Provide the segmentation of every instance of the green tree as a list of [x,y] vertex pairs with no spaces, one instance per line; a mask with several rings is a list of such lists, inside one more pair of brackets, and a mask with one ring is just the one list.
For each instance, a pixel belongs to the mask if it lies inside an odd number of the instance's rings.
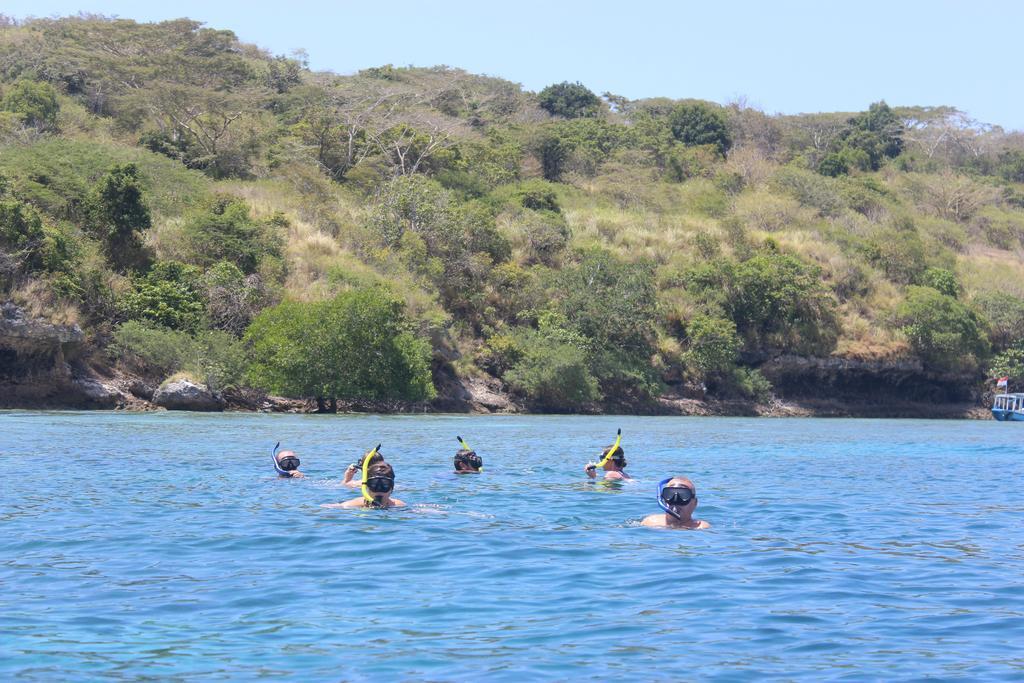
[[282,216],[266,221],[256,221],[251,216],[249,206],[243,200],[227,196],[219,196],[201,208],[188,215],[182,228],[191,262],[203,267],[208,267],[220,261],[226,261],[234,264],[246,275],[256,271],[262,261],[267,258],[280,259],[282,246],[281,228],[286,226],[287,222]]
[[538,96],[539,105],[553,116],[557,116],[569,119],[597,116],[601,108],[601,101],[599,97],[579,82],[572,83],[566,82],[550,85],[541,90]]
[[726,372],[734,366],[742,345],[736,331],[736,325],[730,320],[703,315],[697,315],[686,325],[687,349],[684,355],[684,361],[704,375]]
[[590,362],[586,351],[578,346],[547,337],[539,333],[525,334],[519,342],[523,356],[504,376],[511,388],[526,398],[537,408],[551,412],[575,412],[601,398],[598,382],[589,369]]
[[204,297],[201,271],[193,266],[174,261],[158,261],[146,275],[134,279],[131,290],[125,294],[120,304],[122,315],[131,320],[146,321],[174,330],[179,330],[195,333],[204,325],[206,305]]
[[947,269],[935,267],[930,267],[925,270],[921,278],[920,284],[924,286],[930,287],[950,297],[957,298],[961,291],[961,287],[955,273]]
[[59,106],[54,88],[49,83],[20,79],[7,89],[0,103],[2,110],[17,114],[25,125],[35,127],[41,130],[50,130],[56,127]]
[[709,311],[721,311],[734,323],[747,351],[759,351],[770,348],[805,354],[827,354],[833,349],[838,337],[839,325],[834,300],[820,282],[820,268],[802,263],[797,257],[770,251],[764,251],[738,263],[723,258],[692,267],[683,275],[687,288],[698,296]]
[[841,136],[842,145],[858,150],[867,156],[868,164],[871,170],[877,170],[885,158],[893,158],[899,155],[903,149],[904,126],[898,115],[882,100],[870,105],[869,110],[849,119],[847,128]]
[[974,372],[988,354],[990,348],[983,323],[976,314],[956,299],[929,287],[909,286],[906,300],[897,307],[897,318],[900,328],[909,340],[916,354],[929,366],[939,370],[958,372]]
[[249,378],[256,386],[287,396],[324,399],[423,400],[433,398],[436,394],[431,378],[429,343],[414,335],[404,312],[404,304],[383,289],[372,288],[341,293],[331,300],[312,303],[286,302],[265,310],[255,319],[246,334],[245,341],[250,350]]
[[732,139],[728,129],[727,119],[721,108],[702,102],[680,104],[674,107],[669,115],[669,122],[673,138],[687,146],[712,145],[720,155],[725,155],[732,145]]
[[87,213],[89,225],[94,235],[101,240],[106,258],[114,268],[121,271],[144,268],[150,262],[150,255],[143,243],[143,233],[151,227],[151,217],[143,198],[138,169],[134,163],[114,165],[94,186],[87,200]]
[[978,309],[988,322],[991,341],[995,350],[1000,351],[1024,343],[1024,299],[1005,292],[993,291],[980,293],[974,297],[973,304]]
[[607,251],[594,249],[583,254],[579,263],[563,270],[555,277],[556,310],[559,322],[553,324],[589,341],[592,374],[601,382],[602,392],[607,396],[622,396],[632,392],[645,396],[657,388],[649,360],[653,352],[656,292],[653,265],[647,262],[631,263],[622,261]]

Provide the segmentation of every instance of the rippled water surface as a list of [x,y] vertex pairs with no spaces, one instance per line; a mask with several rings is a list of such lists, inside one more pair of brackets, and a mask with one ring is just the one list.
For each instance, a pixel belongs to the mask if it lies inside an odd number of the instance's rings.
[[[1024,663],[1024,424],[924,421],[543,417],[380,417],[7,412],[0,422],[0,678],[29,680],[294,678],[303,680],[595,678],[605,680],[919,678],[1022,679]],[[321,506],[354,497],[338,483],[346,464],[379,441],[398,474],[398,496],[412,506],[402,511],[338,510]],[[641,517],[655,511],[655,482],[671,474],[687,474],[698,484],[699,515],[714,525],[705,533],[639,528]],[[581,469],[621,427],[634,481],[616,488],[587,482]],[[308,479],[280,480],[273,476],[269,453],[276,440],[299,452]],[[485,459],[485,474],[461,478],[449,473],[460,433]]]

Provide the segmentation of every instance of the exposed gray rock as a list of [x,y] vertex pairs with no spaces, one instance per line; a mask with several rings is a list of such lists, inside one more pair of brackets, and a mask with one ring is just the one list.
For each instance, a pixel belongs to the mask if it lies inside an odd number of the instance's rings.
[[77,400],[90,407],[105,408],[114,408],[122,404],[126,397],[116,388],[89,377],[81,377],[71,380],[72,394],[77,394]]
[[222,411],[226,405],[222,397],[211,391],[208,387],[183,379],[166,383],[156,390],[152,399],[155,404],[170,410],[181,410],[203,412],[213,412]]

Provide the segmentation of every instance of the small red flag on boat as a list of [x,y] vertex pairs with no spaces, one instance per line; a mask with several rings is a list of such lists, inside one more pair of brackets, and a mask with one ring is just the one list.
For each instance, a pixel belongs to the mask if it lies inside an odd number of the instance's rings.
[[1002,377],[997,379],[997,388],[1002,388],[1007,386],[1008,382],[1008,377]]

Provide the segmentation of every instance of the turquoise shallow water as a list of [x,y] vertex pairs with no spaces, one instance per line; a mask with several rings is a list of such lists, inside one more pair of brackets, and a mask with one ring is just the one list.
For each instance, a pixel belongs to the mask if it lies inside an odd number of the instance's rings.
[[[1024,425],[987,422],[546,417],[378,417],[0,412],[0,589],[0,678],[31,680],[159,679],[444,680],[645,679],[1024,679]],[[398,472],[398,496],[413,505],[405,511],[350,511],[320,507],[355,496],[337,483],[346,464],[379,441]],[[680,532],[637,527],[639,518],[655,511],[656,480],[677,472],[694,478],[709,532]],[[587,482],[581,468],[621,428],[635,482],[613,489]],[[457,434],[462,434],[485,459],[486,474],[470,478],[448,474]],[[299,452],[307,480],[275,479],[268,454],[276,440]]]

